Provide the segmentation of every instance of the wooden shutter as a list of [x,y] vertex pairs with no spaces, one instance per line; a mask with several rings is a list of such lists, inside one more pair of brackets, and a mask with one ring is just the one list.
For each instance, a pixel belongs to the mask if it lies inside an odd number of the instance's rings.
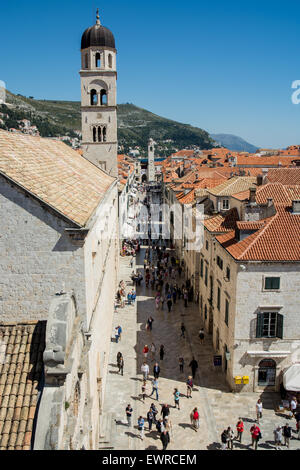
[[283,338],[283,315],[282,315],[278,313],[277,316],[277,329],[276,336],[281,339]]
[[261,338],[263,335],[263,313],[258,313],[257,316],[256,332],[256,336],[257,338]]

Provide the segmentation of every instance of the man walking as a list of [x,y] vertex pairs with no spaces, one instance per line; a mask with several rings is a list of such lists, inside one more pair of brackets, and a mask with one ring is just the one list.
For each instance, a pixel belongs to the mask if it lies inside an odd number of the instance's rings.
[[148,379],[149,371],[149,366],[145,361],[141,367],[141,371],[143,375],[143,379],[146,380]]
[[162,442],[163,446],[163,450],[166,450],[168,445],[170,441],[169,433],[165,430],[161,433],[161,437],[160,438]]
[[147,414],[147,419],[149,428],[149,432],[151,432],[153,423],[154,421],[154,415],[152,409],[150,408]]
[[260,429],[256,424],[252,424],[254,425],[250,428],[250,432],[252,437],[252,444],[250,445],[254,446],[254,449],[257,450],[258,442],[258,441],[261,437],[261,434]]
[[186,329],[184,324],[182,321],[181,328],[181,337],[185,338],[185,331]]
[[153,374],[155,379],[158,379],[159,377],[160,372],[160,368],[158,364],[159,363],[155,363],[155,364],[153,368]]
[[198,368],[198,364],[194,357],[193,358],[191,362],[190,361],[189,367],[191,367],[192,373],[193,380],[195,378],[196,372]]
[[141,415],[138,420],[138,429],[140,432],[140,437],[142,441],[144,437],[144,426],[145,422],[143,417]]
[[236,426],[237,431],[237,435],[236,439],[241,443],[242,439],[242,435],[244,430],[244,424],[242,418],[239,418],[239,419]]
[[287,446],[288,449],[289,447],[291,435],[291,428],[287,422],[286,424],[283,428],[284,445]]
[[149,396],[150,398],[155,391],[156,394],[156,398],[157,402],[159,400],[158,389],[158,383],[157,379],[153,379],[152,382],[152,391],[150,395]]
[[133,410],[130,404],[128,404],[126,408],[126,414],[128,425],[128,427],[131,427],[132,423],[131,421],[132,417]]

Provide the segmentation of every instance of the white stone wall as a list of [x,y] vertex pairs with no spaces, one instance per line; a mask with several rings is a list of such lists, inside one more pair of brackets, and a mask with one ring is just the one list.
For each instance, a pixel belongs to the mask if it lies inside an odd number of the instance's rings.
[[12,321],[41,320],[47,319],[50,301],[56,292],[75,290],[79,310],[83,316],[86,309],[84,273],[84,253],[82,248],[74,246],[63,230],[71,225],[41,206],[41,204],[9,184],[1,176],[0,185],[0,215],[1,221],[0,236],[0,321]]

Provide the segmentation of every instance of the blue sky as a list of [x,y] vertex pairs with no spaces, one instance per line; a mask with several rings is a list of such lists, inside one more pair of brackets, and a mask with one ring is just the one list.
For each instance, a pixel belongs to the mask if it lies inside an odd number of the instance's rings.
[[80,85],[78,72],[80,67],[80,41],[83,30],[95,23],[95,11],[99,6],[101,23],[110,28],[115,36],[118,53],[118,103],[129,102],[163,116],[200,127],[212,133],[230,133],[241,136],[253,144],[263,147],[283,147],[293,144],[300,144],[300,106],[292,103],[292,82],[300,79],[299,30],[300,4],[295,1],[260,0],[242,1],[156,0],[149,1],[125,0],[113,0],[101,3],[96,0],[59,0],[1,2],[0,57],[0,80],[4,80],[8,90],[37,98],[73,100],[80,100]]

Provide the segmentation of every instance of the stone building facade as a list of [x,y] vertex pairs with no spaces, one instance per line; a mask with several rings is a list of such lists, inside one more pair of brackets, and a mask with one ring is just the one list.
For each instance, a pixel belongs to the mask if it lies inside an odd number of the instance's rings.
[[[74,330],[76,340],[70,342],[70,336],[66,332],[65,343],[70,345],[72,353],[66,347],[66,358],[70,352],[75,369],[67,370],[71,377],[85,372],[85,381],[80,386],[82,395],[87,397],[84,422],[89,426],[88,440],[83,443],[82,439],[76,438],[76,443],[52,437],[51,442],[64,447],[81,445],[96,450],[100,432],[101,416],[111,335],[115,290],[117,283],[118,261],[118,198],[117,181],[61,142],[0,131],[0,211],[3,222],[1,229],[1,260],[0,277],[1,281],[0,322],[38,320],[51,320],[49,309],[53,296],[69,295],[77,306],[67,308],[75,322],[68,324],[67,331]],[[67,379],[64,393],[65,401],[71,402],[75,390]]]

